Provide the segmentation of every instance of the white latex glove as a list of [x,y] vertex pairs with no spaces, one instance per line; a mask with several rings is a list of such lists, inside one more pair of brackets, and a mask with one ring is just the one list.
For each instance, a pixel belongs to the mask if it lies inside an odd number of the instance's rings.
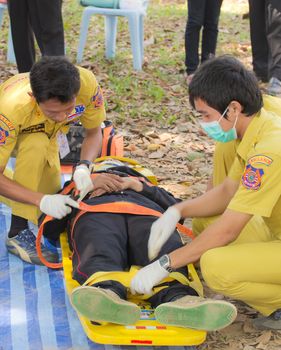
[[138,293],[139,294],[152,294],[152,288],[160,282],[169,275],[169,272],[167,271],[160,265],[159,260],[156,261],[146,266],[139,270],[132,280],[131,283],[131,293],[134,294]]
[[94,188],[91,177],[90,176],[90,171],[86,165],[82,164],[77,166],[74,172],[73,177],[76,187],[80,192],[78,201],[80,201]]
[[71,212],[71,207],[78,208],[79,208],[79,204],[68,196],[59,194],[54,194],[56,195],[44,195],[41,200],[40,203],[40,210],[44,213],[53,217],[57,219],[61,219],[62,218]]
[[177,224],[181,217],[180,212],[173,206],[168,208],[164,214],[152,224],[151,228],[150,235],[148,242],[148,256],[150,260],[152,260],[157,257],[162,247],[169,238],[174,231]]

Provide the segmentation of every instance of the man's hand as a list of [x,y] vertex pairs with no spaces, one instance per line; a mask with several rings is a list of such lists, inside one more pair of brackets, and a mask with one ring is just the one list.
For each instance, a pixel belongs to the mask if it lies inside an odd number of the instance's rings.
[[177,224],[181,217],[179,210],[173,206],[168,208],[164,214],[152,224],[148,244],[148,256],[150,260],[152,260],[157,257],[162,247],[169,238],[174,231]]
[[139,294],[152,294],[152,288],[160,282],[169,275],[169,272],[164,269],[164,268],[160,266],[159,260],[156,261],[144,267],[140,270],[137,273],[134,277],[131,282],[131,293],[134,294],[138,293]]
[[94,191],[92,192],[91,197],[99,196],[108,193],[121,191],[123,189],[122,184],[122,177],[119,176],[114,174],[103,173],[98,175],[97,175],[94,180]]
[[46,214],[51,216],[57,219],[61,219],[62,218],[71,212],[71,207],[78,208],[79,208],[79,204],[68,196],[59,194],[54,194],[56,195],[44,195],[41,200],[39,206],[41,211]]
[[81,164],[76,167],[73,175],[73,179],[75,183],[76,187],[80,192],[78,201],[80,201],[94,188],[92,180],[90,174],[90,170],[85,164]]
[[143,183],[140,181],[131,177],[122,177],[122,190],[131,189],[137,192],[141,192],[143,189]]
[[119,191],[123,191],[127,189],[131,189],[137,192],[141,192],[143,189],[143,183],[135,179],[128,177],[121,177],[117,175],[113,174],[100,174],[95,178],[94,183],[94,191],[93,191],[91,196],[95,197],[96,196],[100,196],[106,193],[114,192]]

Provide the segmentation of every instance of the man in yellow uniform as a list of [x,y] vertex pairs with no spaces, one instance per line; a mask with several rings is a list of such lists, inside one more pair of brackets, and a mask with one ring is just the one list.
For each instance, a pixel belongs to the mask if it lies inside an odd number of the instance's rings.
[[[81,68],[77,68],[64,57],[44,57],[32,67],[30,74],[26,73],[19,74],[9,79],[0,86],[0,194],[12,200],[11,206],[12,210],[11,225],[6,244],[8,250],[29,263],[40,264],[35,247],[35,237],[28,225],[28,221],[35,223],[41,211],[56,218],[60,218],[68,214],[71,210],[70,206],[77,207],[77,203],[67,196],[55,194],[61,187],[59,153],[62,158],[69,152],[66,134],[71,123],[80,119],[86,133],[81,150],[81,160],[74,170],[74,180],[82,198],[93,186],[90,177],[90,164],[100,153],[102,136],[100,126],[105,118],[105,112],[102,93],[94,75],[88,70]],[[9,179],[4,172],[10,156],[15,156],[16,160],[13,178]],[[43,247],[43,256],[50,261],[55,261],[58,257]]]
[[[226,143],[216,142],[215,150],[213,160],[213,175],[208,184],[207,190],[222,183],[228,175],[235,158],[238,147],[240,143],[239,138]],[[247,235],[249,240],[255,236],[258,231],[259,233],[259,237],[264,240],[268,235],[268,228],[260,216],[255,215],[249,222],[242,231],[243,235]],[[263,109],[271,113],[277,114],[275,115],[281,118],[281,99],[279,98],[267,95],[263,95]],[[192,229],[194,234],[198,235],[218,217],[209,217],[207,218],[194,218],[192,221]]]
[[[281,118],[262,107],[263,99],[256,80],[252,73],[246,70],[240,62],[231,57],[223,56],[209,61],[202,65],[195,75],[189,88],[190,102],[201,115],[199,122],[210,137],[226,145],[235,140],[240,140],[232,166],[224,181],[196,199],[188,200],[170,207],[152,226],[148,247],[149,258],[153,259],[169,237],[179,219],[189,217],[208,217],[219,215],[193,242],[169,254],[169,269],[175,269],[200,259],[202,274],[209,287],[218,292],[235,299],[241,300],[256,309],[263,315],[254,320],[255,327],[263,329],[281,329],[281,278],[279,266],[281,265],[281,222],[280,218],[281,208]],[[139,293],[145,292],[160,282],[164,275],[160,264],[158,259],[139,271],[131,283],[132,290]],[[267,233],[252,230],[250,235],[245,227],[254,215],[261,216],[267,228]],[[168,317],[177,309],[182,307],[175,301],[162,306]],[[183,311],[181,317],[185,317]]]

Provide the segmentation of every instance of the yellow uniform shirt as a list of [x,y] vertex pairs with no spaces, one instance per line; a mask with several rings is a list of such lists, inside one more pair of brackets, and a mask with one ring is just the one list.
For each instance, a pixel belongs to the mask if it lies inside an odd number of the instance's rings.
[[237,211],[262,216],[269,227],[273,235],[281,237],[281,222],[280,218],[281,210],[281,118],[277,117],[275,113],[270,113],[263,108],[253,119],[249,125],[237,150],[237,154],[228,176],[234,180],[241,182],[235,195],[229,204],[227,208]]
[[69,130],[69,125],[74,122],[80,119],[83,126],[87,129],[98,127],[105,118],[105,111],[102,93],[94,75],[88,70],[78,67],[80,74],[81,86],[76,99],[76,105],[73,111],[63,123],[57,123],[47,118],[40,109],[34,98],[29,95],[31,89],[29,79],[29,73],[25,73],[19,74],[9,79],[0,86],[0,166],[6,166],[11,154],[17,143],[19,135],[24,134],[40,132],[46,133],[52,142],[52,146],[49,151],[57,149],[56,135],[59,130],[65,133]]
[[276,97],[268,95],[263,95],[263,108],[267,111],[271,113],[273,113],[280,117],[281,117],[281,99],[278,97]]
[[[241,140],[237,139],[226,143],[216,142],[215,151],[213,161],[214,165],[213,178],[213,185],[216,186],[222,183],[226,177],[227,177],[235,158],[239,144],[240,144]],[[281,117],[281,99],[279,98],[267,95],[263,95],[264,110],[268,111],[268,112],[276,114],[276,116]]]

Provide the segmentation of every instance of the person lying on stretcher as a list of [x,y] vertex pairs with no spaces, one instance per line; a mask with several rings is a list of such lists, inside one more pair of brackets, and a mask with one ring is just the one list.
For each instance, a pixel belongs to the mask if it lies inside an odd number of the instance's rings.
[[[127,293],[129,289],[120,282],[115,280],[109,280],[105,277],[96,284],[94,277],[90,285],[83,285],[92,275],[99,272],[116,271],[128,271],[132,265],[145,266],[150,263],[147,249],[151,226],[157,216],[110,212],[113,207],[120,202],[127,203],[128,207],[144,207],[163,213],[168,207],[180,201],[167,191],[151,184],[139,173],[115,160],[106,171],[96,175],[94,190],[84,199],[84,203],[92,206],[107,203],[109,212],[77,212],[70,214],[68,229],[69,242],[73,251],[72,261],[73,267],[73,278],[82,285],[73,290],[71,297],[71,302],[75,310],[87,318],[94,321],[102,321],[125,325],[134,324],[140,319],[140,308],[134,303],[127,300]],[[183,242],[179,233],[176,229],[169,239],[164,245],[155,260],[159,259],[159,263],[155,268],[162,277],[159,281],[160,288],[156,288],[152,291],[146,291],[148,299],[155,311],[156,320],[162,324],[210,331],[221,329],[233,322],[237,314],[235,306],[225,301],[206,299],[198,296],[197,291],[185,284],[181,283],[177,280],[163,281],[171,271],[167,271],[168,261],[168,253],[182,246]],[[177,270],[184,278],[188,278],[188,271],[186,267]],[[132,286],[130,293],[136,294]]]

